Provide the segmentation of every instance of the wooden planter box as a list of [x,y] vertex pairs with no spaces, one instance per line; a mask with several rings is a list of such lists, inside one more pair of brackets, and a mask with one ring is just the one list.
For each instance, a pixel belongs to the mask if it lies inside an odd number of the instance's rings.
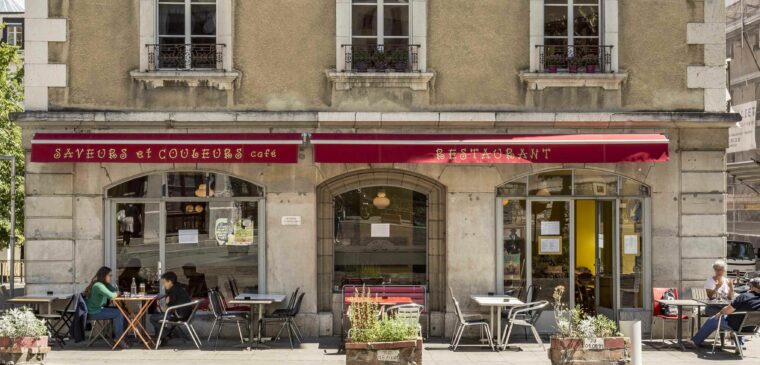
[[553,365],[562,365],[566,364],[579,365],[626,365],[631,364],[631,355],[632,351],[630,338],[624,337],[612,337],[603,339],[603,348],[589,349],[584,347],[584,339],[580,338],[560,338],[552,337],[548,355]]
[[0,337],[0,364],[12,363],[17,364],[43,364],[45,356],[50,350],[47,336],[37,337],[32,337],[16,338]]
[[370,343],[346,343],[346,365],[387,365],[391,364],[406,365],[422,365],[422,351],[423,341],[421,339],[407,341]]

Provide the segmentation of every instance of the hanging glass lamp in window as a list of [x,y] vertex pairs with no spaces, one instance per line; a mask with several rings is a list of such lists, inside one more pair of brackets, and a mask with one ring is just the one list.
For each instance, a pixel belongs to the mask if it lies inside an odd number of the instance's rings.
[[389,199],[384,191],[380,191],[377,195],[373,200],[373,205],[378,209],[386,209],[390,204],[391,203]]

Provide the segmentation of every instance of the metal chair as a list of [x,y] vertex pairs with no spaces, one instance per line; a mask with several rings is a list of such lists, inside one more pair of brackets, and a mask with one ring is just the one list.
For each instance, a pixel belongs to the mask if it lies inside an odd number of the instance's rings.
[[715,348],[718,341],[719,341],[718,336],[725,334],[732,335],[739,354],[742,359],[744,358],[743,347],[739,343],[739,337],[744,336],[748,337],[757,335],[760,331],[760,311],[754,312],[735,312],[727,316],[726,320],[730,318],[742,316],[742,320],[738,330],[731,329],[727,330],[721,330],[721,322],[724,318],[719,316],[718,326],[713,343],[712,352],[715,353]]
[[[247,317],[238,313],[230,313],[225,310],[224,307],[223,301],[218,291],[211,289],[208,291],[209,303],[214,319],[207,341],[210,341],[214,331],[218,324],[218,328],[214,345],[214,350],[216,348],[221,330],[224,325],[232,323],[236,324],[238,329],[241,344],[244,344],[244,340],[240,323],[247,323]],[[253,336],[253,334],[249,332],[249,336]]]
[[[104,335],[107,333],[111,333],[112,329],[112,320],[94,320],[87,318],[86,322],[91,324],[90,332],[87,340],[88,342],[87,347],[90,347],[99,339],[106,343],[109,348],[114,344]],[[84,299],[84,294],[76,294],[74,302],[75,304],[74,308],[75,312],[81,312],[88,316],[89,314],[86,303]]]
[[[184,326],[191,338],[193,342],[200,351],[201,347],[201,341],[197,333],[192,324],[195,315],[200,304],[200,301],[196,300],[191,302],[179,305],[168,307],[164,313],[163,319],[159,321],[161,325],[155,347],[156,351],[160,345],[164,329],[167,325],[172,327],[172,329]],[[187,319],[182,319],[178,312],[179,310],[188,307],[193,307]]]
[[390,316],[416,326],[418,327],[418,336],[422,338],[422,327],[420,322],[420,318],[424,308],[418,304],[404,304],[400,305],[392,306],[386,309],[386,315]]
[[286,307],[277,309],[272,312],[271,316],[287,316],[292,310],[294,306],[300,290],[300,287],[295,289],[293,293],[291,295],[288,303]]
[[305,293],[301,293],[297,298],[291,310],[287,315],[269,316],[263,318],[263,322],[259,325],[264,325],[268,322],[282,322],[282,325],[276,335],[272,339],[272,341],[278,341],[283,329],[287,328],[291,349],[293,349],[293,336],[295,336],[296,340],[300,344],[303,338],[297,325],[295,319],[300,311],[301,304]]
[[[662,304],[657,301],[657,299],[661,299],[664,294],[669,290],[673,290],[675,299],[679,298],[678,292],[676,288],[653,288],[652,291],[653,310],[650,334],[650,340],[652,340],[655,326],[655,320],[659,319],[661,323],[661,333],[662,337],[660,341],[665,342],[665,333],[664,328],[667,321],[675,323],[679,319],[677,315],[666,315],[662,314]],[[682,314],[681,319],[689,319],[688,315]],[[687,325],[691,328],[692,322],[688,320]]]
[[[450,287],[450,290],[454,304],[457,322],[451,345],[453,351],[456,351],[457,347],[458,347],[464,332],[467,327],[479,327],[485,330],[489,346],[495,352],[495,347],[493,342],[491,329],[487,321],[481,318],[466,319],[460,308],[459,303],[453,295],[453,291]],[[483,345],[474,345],[478,347]]]
[[76,296],[72,296],[67,303],[63,310],[56,311],[58,313],[36,314],[37,318],[44,321],[47,328],[50,334],[61,349],[65,346],[65,332],[62,331],[66,326],[70,326],[71,321],[73,317],[73,312],[68,311],[74,301]]
[[[709,300],[706,289],[701,287],[700,287],[690,289],[691,293],[691,299],[698,301],[705,301]],[[710,316],[703,312],[701,306],[697,306],[695,309],[695,314],[694,318],[696,321],[696,325],[697,329],[701,329],[701,318],[709,318]],[[692,336],[693,338],[694,327],[692,324]]]
[[545,351],[545,347],[535,327],[535,325],[542,313],[549,303],[548,301],[538,301],[511,308],[509,312],[506,333],[503,338],[499,340],[503,347],[507,347],[511,333],[515,325],[516,326],[530,328],[536,340],[542,347]]

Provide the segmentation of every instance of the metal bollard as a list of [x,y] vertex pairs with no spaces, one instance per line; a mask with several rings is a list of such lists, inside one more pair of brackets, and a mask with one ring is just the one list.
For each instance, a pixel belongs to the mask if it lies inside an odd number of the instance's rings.
[[642,365],[642,341],[641,320],[630,320],[628,321],[620,321],[620,330],[623,335],[630,338],[632,347],[631,361],[631,365]]

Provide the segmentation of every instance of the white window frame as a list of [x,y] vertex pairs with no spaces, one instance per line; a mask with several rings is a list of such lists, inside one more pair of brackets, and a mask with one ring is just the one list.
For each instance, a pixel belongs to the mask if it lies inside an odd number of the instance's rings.
[[[11,23],[6,23],[6,42],[11,45],[19,47],[23,47],[23,23],[18,23],[15,22]],[[21,42],[18,41],[21,40]]]
[[[140,71],[146,71],[149,67],[148,49],[146,45],[156,44],[158,40],[158,0],[140,0],[140,31],[139,35],[140,57]],[[228,72],[233,71],[233,31],[234,27],[233,20],[233,0],[215,0],[217,21],[216,28],[216,43],[225,45],[223,49],[223,65],[224,71]],[[177,0],[176,3],[184,3],[186,0]],[[186,28],[186,34],[190,32]],[[187,28],[189,23],[185,22]]]
[[[192,44],[192,38],[212,38],[217,39],[216,31],[214,35],[192,35],[192,20],[191,5],[213,5],[217,7],[216,12],[216,24],[219,24],[219,16],[218,12],[217,1],[213,0],[208,0],[200,2],[194,2],[191,0],[158,0],[156,3],[156,15],[160,14],[158,8],[160,4],[169,5],[184,5],[184,20],[185,24],[184,35],[184,44]],[[161,38],[180,38],[180,35],[161,35],[159,30],[157,33],[156,40],[159,44]],[[160,29],[160,20],[158,16],[156,16],[156,23],[157,29]],[[213,42],[218,44],[218,41]]]
[[599,21],[597,33],[598,35],[594,37],[588,36],[574,36],[574,16],[576,7],[585,6],[594,6],[594,4],[576,4],[576,0],[567,0],[567,4],[545,4],[545,7],[565,7],[567,11],[567,33],[563,36],[544,36],[544,39],[567,39],[567,45],[571,46],[575,45],[575,39],[598,39],[598,45],[603,46],[603,21],[604,17],[602,4],[602,0],[597,0],[596,6],[598,7]]
[[[409,6],[409,32],[408,37],[410,45],[420,45],[418,56],[418,67],[421,72],[427,72],[427,60],[426,56],[427,44],[427,6],[428,0],[408,0],[408,5],[398,4],[402,6]],[[348,45],[352,44],[352,9],[353,5],[352,0],[336,0],[336,71],[346,71],[345,52],[342,45]],[[407,38],[400,36],[396,36],[384,37],[382,6],[385,0],[378,0],[377,3],[371,3],[367,5],[378,6],[378,42],[382,41],[386,38]]]
[[[615,73],[619,72],[619,62],[618,58],[619,50],[619,0],[600,0],[600,45],[608,46],[612,46],[611,53],[611,72]],[[531,56],[530,65],[530,72],[542,72],[540,65],[539,52],[536,46],[544,44],[544,14],[545,0],[530,0],[530,35],[529,39]],[[568,28],[572,27],[569,20]]]
[[[404,3],[391,2],[385,3],[389,0],[374,0],[374,3],[352,3],[352,11],[354,6],[377,7],[377,19],[376,34],[373,36],[353,36],[353,21],[351,24],[351,35],[352,43],[354,38],[367,39],[373,39],[377,40],[377,45],[381,46],[385,44],[385,39],[407,39],[409,44],[411,44],[411,26],[413,22],[412,6],[412,2]],[[408,24],[409,33],[405,36],[386,36],[384,26],[384,16],[385,6],[391,6],[408,7],[409,25]]]

